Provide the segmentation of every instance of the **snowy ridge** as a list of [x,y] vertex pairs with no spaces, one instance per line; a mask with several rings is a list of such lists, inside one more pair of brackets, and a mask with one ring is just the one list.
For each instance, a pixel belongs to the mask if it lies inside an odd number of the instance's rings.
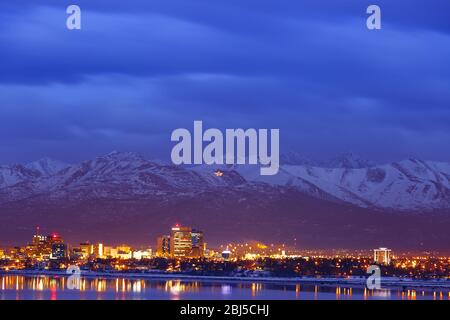
[[[325,168],[305,166],[297,166],[289,165],[283,166],[278,175],[273,177],[267,176],[258,176],[253,173],[243,172],[244,177],[249,180],[262,182],[282,186],[294,186],[310,193],[311,185],[341,200],[363,207],[376,206],[374,207],[407,210],[450,208],[450,164],[424,161],[413,159],[403,161],[374,167],[356,169],[336,168]],[[309,183],[305,190],[305,182]]]
[[[274,176],[261,176],[258,166],[241,165],[237,166],[218,165],[213,167],[205,165],[192,167],[176,166],[158,161],[150,161],[134,153],[111,152],[112,153],[76,164],[70,165],[49,159],[43,159],[27,165],[0,166],[0,203],[39,197],[46,199],[124,199],[157,198],[164,202],[168,195],[175,197],[191,196],[213,190],[235,190],[237,195],[243,190],[250,190],[265,199],[275,192],[289,188],[326,201],[340,201],[362,207],[375,207],[381,209],[392,209],[406,211],[418,211],[450,208],[450,164],[412,159],[384,165],[371,166],[354,158],[347,159],[339,158],[339,167],[332,168],[309,165],[282,165],[278,174]],[[223,171],[221,175],[217,175],[217,170]]]
[[39,172],[42,176],[49,176],[55,174],[60,171],[69,166],[68,164],[55,160],[47,158],[44,158],[37,161],[30,163],[24,166],[28,169]]
[[352,169],[367,168],[375,166],[375,163],[367,160],[351,152],[344,153],[328,160],[324,161],[320,161],[311,159],[299,153],[293,151],[289,151],[281,155],[280,160],[281,165],[298,165],[318,167],[327,168],[343,168]]

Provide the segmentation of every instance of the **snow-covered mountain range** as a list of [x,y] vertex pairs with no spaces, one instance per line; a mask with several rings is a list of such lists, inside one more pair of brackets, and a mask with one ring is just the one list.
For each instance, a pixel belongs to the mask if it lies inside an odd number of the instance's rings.
[[326,160],[314,160],[297,152],[290,151],[281,155],[280,163],[284,165],[299,165],[319,167],[328,168],[341,168],[352,169],[365,168],[375,166],[375,163],[367,160],[351,152],[344,153],[333,158]]
[[238,170],[248,181],[265,182],[274,185],[295,187],[311,195],[322,196],[324,193],[346,202],[362,207],[373,207],[406,211],[428,210],[450,208],[450,164],[412,159],[388,164],[362,168],[328,168],[298,165],[285,165],[281,167],[278,176],[261,176],[255,171],[248,169],[245,173]]
[[[81,163],[71,165],[48,159],[44,159],[25,165],[16,164],[0,166],[0,204],[35,199],[89,199],[104,198],[125,199],[156,197],[160,198],[193,195],[215,189],[263,190],[261,196],[266,197],[267,193],[294,189],[309,196],[329,201],[348,203],[360,207],[407,211],[425,211],[450,208],[450,164],[413,159],[382,165],[374,165],[351,155],[335,158],[334,167],[306,162],[298,163],[298,157],[287,164],[282,164],[279,173],[274,176],[260,176],[258,166],[209,166],[183,167],[147,160],[134,153],[113,152]],[[224,174],[219,176],[214,173],[219,168]]]

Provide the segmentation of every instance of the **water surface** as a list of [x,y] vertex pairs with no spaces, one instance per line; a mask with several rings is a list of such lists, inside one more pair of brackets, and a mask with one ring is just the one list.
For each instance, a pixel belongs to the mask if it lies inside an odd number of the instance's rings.
[[340,285],[288,284],[279,284],[255,282],[239,282],[235,281],[225,282],[199,281],[192,280],[128,279],[120,277],[114,278],[81,278],[80,285],[80,290],[68,290],[67,277],[43,275],[30,276],[18,275],[0,275],[0,299],[26,299],[47,300],[86,299],[91,300],[166,299],[239,299],[249,300],[268,299],[299,300],[362,300],[379,299],[410,300],[450,300],[450,292],[442,291],[422,291],[394,289],[386,290],[369,290],[357,287],[348,287]]

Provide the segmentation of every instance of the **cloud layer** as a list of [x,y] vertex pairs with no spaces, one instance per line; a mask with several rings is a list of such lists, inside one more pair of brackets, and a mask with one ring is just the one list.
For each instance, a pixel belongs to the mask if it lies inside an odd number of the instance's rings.
[[168,158],[171,132],[175,128],[192,126],[193,120],[202,120],[210,127],[257,127],[281,129],[282,151],[292,149],[316,157],[325,157],[351,150],[380,162],[412,156],[436,160],[450,160],[450,125],[450,20],[450,4],[446,0],[426,1],[412,0],[405,2],[379,1],[383,16],[383,29],[378,32],[367,31],[365,9],[370,3],[355,0],[329,1],[140,1],[77,1],[82,9],[82,31],[68,31],[65,27],[67,1],[37,0],[0,4],[0,162],[29,161],[46,155],[68,161],[76,161],[115,149],[137,151],[149,156]]

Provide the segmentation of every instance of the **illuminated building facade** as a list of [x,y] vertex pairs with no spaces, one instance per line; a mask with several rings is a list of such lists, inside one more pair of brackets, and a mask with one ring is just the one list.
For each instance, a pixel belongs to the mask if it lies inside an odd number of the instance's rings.
[[49,237],[38,234],[34,234],[32,241],[31,251],[33,251],[33,255],[38,258],[49,256],[51,252],[51,246],[48,240]]
[[[36,234],[33,236],[31,244],[25,247],[25,250],[28,256],[40,259],[54,259],[55,254],[60,255],[64,244],[64,242],[61,236],[57,234],[54,234],[46,236],[40,234],[38,227]],[[67,256],[67,246],[64,250],[64,255]]]
[[64,243],[54,243],[53,242],[52,247],[51,259],[63,259],[67,258],[67,245]]
[[103,249],[103,253],[104,257],[109,257],[109,258],[113,257],[114,254],[114,257],[117,253],[117,252],[113,247],[109,246],[104,246]]
[[80,247],[79,247],[81,255],[82,258],[86,259],[90,257],[93,253],[93,245],[88,242],[84,243],[80,243]]
[[204,257],[205,245],[203,234],[203,232],[198,230],[193,229],[191,235],[192,233],[192,249],[191,256],[196,258],[200,258]]
[[132,249],[130,246],[123,244],[121,245],[120,245],[115,249],[117,250],[116,257],[120,259],[131,259],[132,257]]
[[390,254],[391,256],[391,250],[387,248],[377,248],[379,249],[374,249],[374,262],[381,265],[389,265],[391,261]]
[[229,261],[229,260],[231,256],[231,251],[227,249],[223,251],[221,255],[224,260],[225,261]]
[[176,225],[172,230],[170,240],[170,253],[172,258],[181,258],[190,257],[192,250],[192,229],[189,227],[183,227]]
[[93,246],[93,254],[95,258],[100,258],[104,257],[104,245],[102,243],[98,243]]
[[170,255],[170,236],[166,235],[157,238],[157,256],[160,257],[169,257]]
[[132,254],[133,259],[141,260],[142,259],[148,259],[152,258],[152,250],[149,248],[150,249],[142,250],[133,251]]

